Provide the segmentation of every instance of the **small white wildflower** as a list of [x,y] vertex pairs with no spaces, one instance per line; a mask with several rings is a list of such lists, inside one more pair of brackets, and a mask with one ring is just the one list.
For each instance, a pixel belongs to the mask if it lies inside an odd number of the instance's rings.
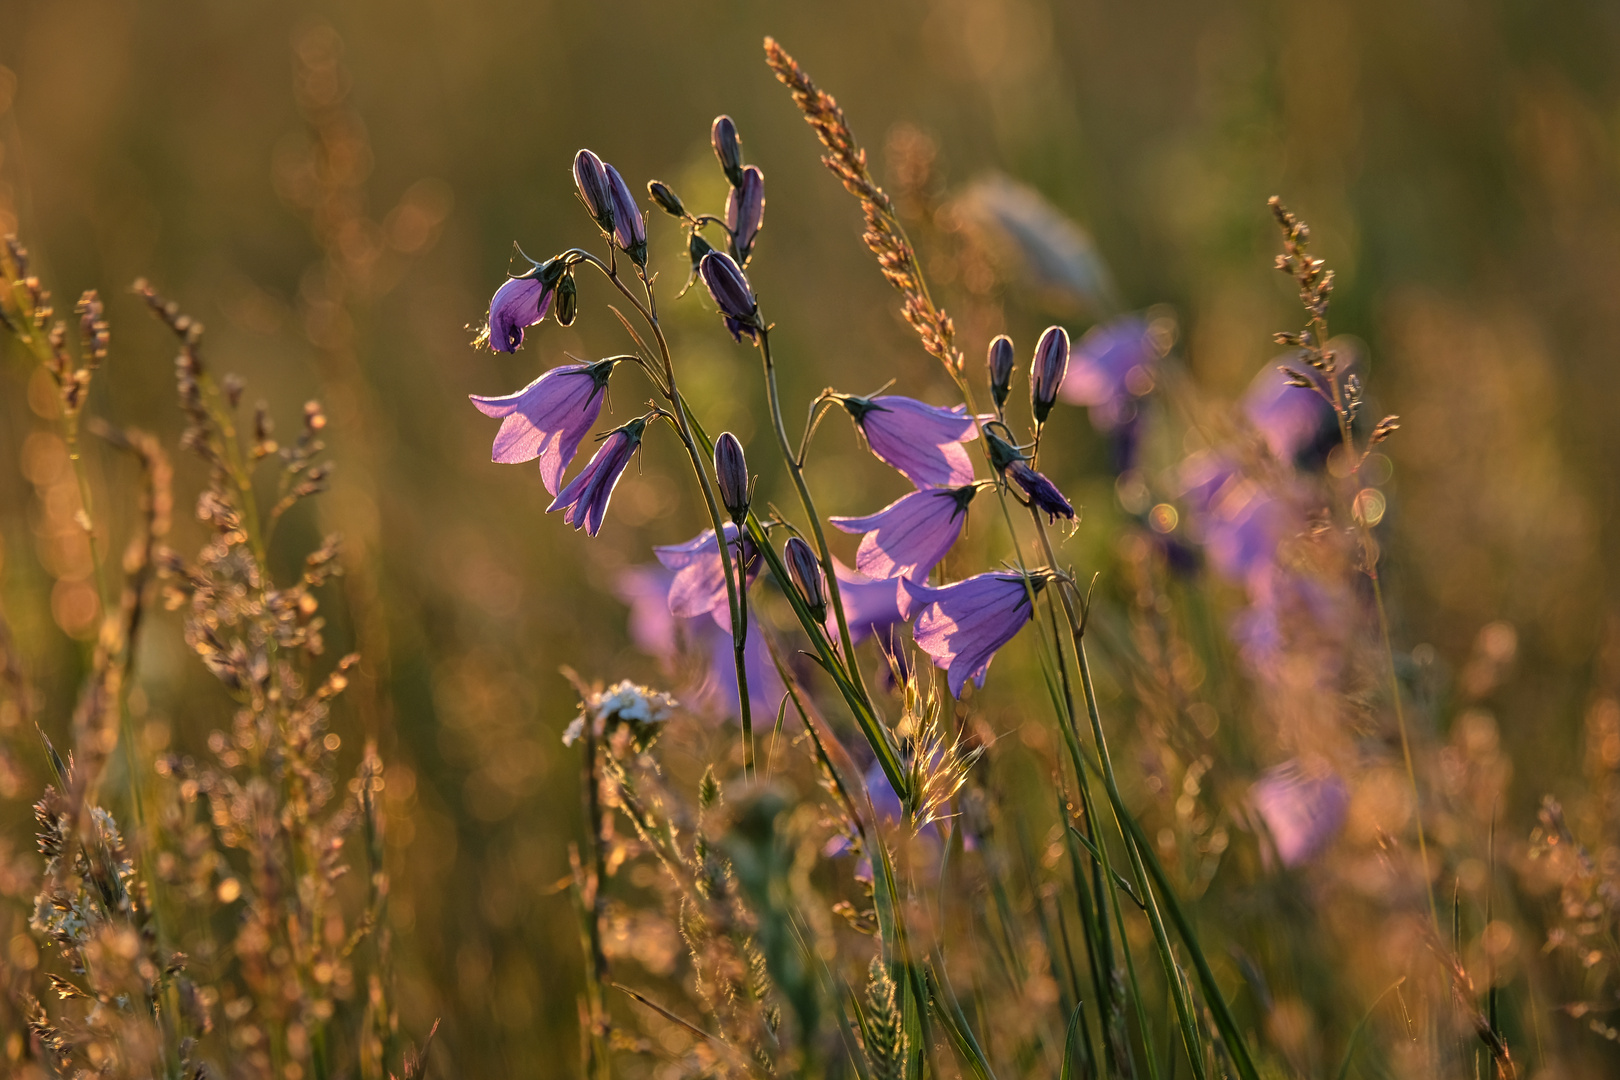
[[629,725],[637,734],[638,745],[648,728],[668,719],[679,703],[671,696],[625,679],[603,691],[590,695],[584,704],[584,711],[569,724],[563,735],[563,744],[571,746],[583,736],[586,716],[592,717],[594,733],[600,738],[612,723]]

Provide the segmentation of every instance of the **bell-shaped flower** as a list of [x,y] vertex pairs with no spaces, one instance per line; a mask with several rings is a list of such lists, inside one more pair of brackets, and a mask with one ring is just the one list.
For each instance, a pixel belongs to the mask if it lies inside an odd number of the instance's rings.
[[758,304],[744,274],[728,254],[711,250],[702,257],[697,269],[735,340],[740,341],[745,332],[752,340],[757,340],[758,324]]
[[752,247],[762,226],[765,206],[764,184],[762,170],[751,165],[742,170],[741,183],[728,193],[725,215],[725,223],[732,236],[738,259],[746,266],[751,254]]
[[1297,866],[1309,860],[1325,848],[1343,825],[1349,805],[1349,792],[1343,781],[1323,764],[1304,764],[1296,759],[1268,770],[1250,789],[1250,799],[1283,866]]
[[645,266],[647,251],[645,221],[629,188],[616,169],[610,164],[603,163],[613,207],[613,233],[615,244],[628,255],[637,266]]
[[1093,327],[1072,350],[1069,366],[1057,396],[1068,403],[1089,406],[1089,418],[1095,430],[1109,437],[1112,463],[1117,473],[1131,467],[1135,459],[1141,424],[1139,400],[1152,390],[1157,366],[1167,350],[1167,336],[1155,330],[1152,322],[1132,314]]
[[950,692],[956,697],[970,678],[981,688],[996,651],[1012,639],[1031,617],[1030,591],[1037,592],[1049,582],[1044,575],[999,571],[980,574],[937,589],[901,579],[902,587],[911,593],[914,603],[922,606],[914,621],[913,634],[917,646],[933,658],[936,666],[946,670]]
[[[695,618],[709,613],[717,624],[729,633],[731,629],[729,598],[720,551],[713,528],[704,530],[693,539],[682,544],[655,547],[654,552],[662,565],[673,573],[667,595],[668,610],[678,618]],[[756,578],[762,563],[751,538],[744,534],[742,545],[742,561],[746,563],[745,588]],[[724,532],[731,551],[734,573],[739,566],[737,544],[738,526],[727,522]]]
[[900,472],[917,487],[959,487],[973,482],[973,465],[968,453],[960,444],[976,437],[976,422],[963,405],[950,408],[928,405],[915,399],[891,394],[865,398],[840,394],[838,400],[850,414],[874,455]]
[[[834,557],[833,562],[839,585],[840,596],[853,642],[858,642],[869,636],[875,636],[884,644],[887,651],[893,652],[892,629],[903,621],[902,604],[909,610],[910,600],[899,578],[873,578],[853,570]],[[836,614],[828,613],[825,622],[830,638],[837,638]]]
[[[979,488],[975,483],[959,487],[925,488],[908,493],[878,512],[862,517],[830,517],[832,525],[848,533],[865,534],[856,553],[856,569],[871,578],[904,577],[919,581],[925,580],[959,537],[966,522],[968,506]],[[902,597],[904,606],[909,610],[909,600]]]
[[550,309],[554,295],[554,288],[543,283],[537,271],[527,275],[508,279],[498,289],[491,299],[488,317],[487,341],[492,351],[513,353],[523,342],[525,329],[542,321]]
[[604,391],[616,359],[609,359],[590,364],[564,365],[550,369],[518,393],[497,397],[470,396],[471,401],[484,415],[504,419],[493,443],[492,460],[498,463],[520,463],[539,458],[539,471],[549,493],[556,495],[563,474],[577,452],[579,444],[597,420],[604,400]]
[[554,499],[545,512],[564,510],[564,521],[576,529],[584,528],[590,536],[596,536],[602,524],[613,490],[641,443],[650,415],[638,418],[608,434],[589,463]]

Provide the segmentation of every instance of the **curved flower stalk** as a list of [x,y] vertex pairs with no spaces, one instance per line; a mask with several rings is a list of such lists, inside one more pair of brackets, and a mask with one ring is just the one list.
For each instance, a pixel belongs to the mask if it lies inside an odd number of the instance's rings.
[[590,536],[596,536],[603,522],[612,493],[624,471],[640,446],[646,425],[653,414],[638,418],[606,435],[601,446],[586,467],[556,496],[546,512],[564,510],[564,520],[577,530],[584,528]]
[[[973,482],[973,464],[966,450],[960,444],[977,438],[977,424],[964,405],[952,407],[931,406],[911,398],[895,395],[881,395],[869,398],[838,394],[836,400],[847,410],[875,456],[891,466],[918,487],[958,487]],[[980,421],[992,420],[992,416],[983,416]]]
[[591,364],[564,365],[550,369],[517,393],[497,397],[469,396],[473,404],[487,416],[504,419],[492,446],[492,461],[499,463],[522,463],[539,458],[539,471],[548,492],[555,495],[562,476],[573,459],[582,440],[599,417],[612,368],[623,358],[611,358]]
[[846,533],[864,534],[856,555],[856,569],[871,578],[903,577],[923,582],[960,536],[966,523],[968,507],[981,485],[974,483],[956,487],[924,488],[910,492],[878,512],[862,517],[830,517],[829,522]]

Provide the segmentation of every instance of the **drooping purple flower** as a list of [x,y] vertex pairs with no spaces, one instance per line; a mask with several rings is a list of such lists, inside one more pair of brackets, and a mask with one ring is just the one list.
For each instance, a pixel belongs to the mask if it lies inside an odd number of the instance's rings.
[[1000,335],[991,341],[987,354],[987,368],[992,398],[998,412],[1002,409],[1010,393],[1010,385],[1016,362],[1013,343],[1007,335]]
[[963,405],[950,408],[929,405],[907,397],[886,394],[866,399],[844,394],[839,399],[864,435],[870,449],[878,458],[896,469],[918,487],[959,487],[973,482],[973,463],[962,443],[976,436],[976,423]]
[[606,169],[600,158],[587,148],[577,152],[573,165],[573,173],[578,191],[588,211],[603,231],[612,233],[615,223],[614,200]]
[[[720,551],[712,528],[704,530],[693,539],[682,544],[654,547],[654,552],[662,565],[674,573],[667,595],[667,607],[672,614],[681,618],[696,618],[709,613],[717,624],[729,634],[731,629],[729,599]],[[747,563],[744,587],[752,583],[759,572],[761,563],[752,539],[745,535],[742,543],[743,561]],[[738,567],[737,546],[738,526],[727,522],[724,530],[727,543],[731,548],[734,573]]]
[[539,458],[539,470],[547,491],[555,496],[562,476],[575,455],[578,446],[599,417],[604,398],[603,391],[616,360],[610,359],[591,364],[564,365],[550,369],[518,393],[497,397],[469,396],[473,404],[487,416],[504,419],[492,445],[492,461],[500,463],[520,463]]
[[725,215],[726,225],[732,234],[738,258],[745,264],[749,261],[753,244],[762,225],[765,206],[764,184],[762,171],[751,164],[742,170],[740,183],[728,193]]
[[1349,792],[1343,781],[1324,765],[1308,766],[1296,759],[1268,770],[1250,789],[1251,800],[1270,837],[1278,858],[1286,866],[1297,866],[1309,860],[1325,848],[1343,825],[1349,805]]
[[740,525],[747,515],[751,502],[753,486],[742,445],[730,431],[721,434],[714,442],[713,464],[721,501],[734,523]]
[[592,538],[599,532],[614,488],[640,445],[648,419],[645,415],[608,434],[589,463],[554,499],[546,512],[563,509],[565,522],[577,530],[583,527]]
[[[905,577],[920,581],[925,579],[959,537],[966,522],[968,505],[979,488],[974,483],[959,487],[927,488],[912,491],[878,512],[864,517],[830,517],[831,524],[847,533],[865,533],[856,556],[856,569],[872,578]],[[909,612],[909,601],[902,602]]]
[[[869,636],[875,636],[893,652],[890,631],[903,620],[902,603],[909,611],[910,599],[898,578],[873,578],[853,570],[834,557],[833,563],[839,584],[840,596],[853,642],[858,642]],[[836,616],[830,612],[824,621],[830,637],[837,637]]]
[[946,670],[951,693],[957,697],[969,678],[982,687],[989,666],[997,650],[1011,640],[1032,616],[1028,589],[1042,589],[1048,579],[1038,576],[1025,577],[1022,573],[994,571],[977,575],[937,589],[902,579],[901,583],[921,608],[914,622],[913,636],[917,646],[934,659],[935,665]]
[[1053,325],[1044,332],[1037,345],[1032,363],[1030,380],[1032,408],[1037,424],[1042,424],[1048,416],[1063,383],[1070,358],[1070,339],[1065,329]]
[[1203,452],[1188,459],[1180,469],[1184,500],[1188,508],[1189,535],[1203,547],[1213,569],[1231,581],[1241,582],[1271,566],[1281,540],[1302,530],[1305,525],[1295,504],[1246,475],[1232,460],[1217,452]]
[[1045,476],[1031,467],[1026,460],[1016,459],[1005,468],[1005,475],[1019,487],[1032,507],[1047,514],[1050,521],[1055,521],[1057,517],[1072,519],[1076,516],[1073,506],[1056,486]]
[[[1258,432],[1274,456],[1284,462],[1293,462],[1326,435],[1336,435],[1333,409],[1316,389],[1293,386],[1274,362],[1259,372],[1244,395],[1242,406],[1245,416]],[[1306,365],[1292,364],[1293,368],[1321,386],[1321,377]]]
[[753,341],[758,339],[757,301],[742,271],[728,254],[712,250],[703,256],[699,265],[699,273],[735,340],[740,342],[745,332]]
[[824,574],[818,559],[809,544],[800,537],[794,535],[786,542],[783,552],[783,559],[799,596],[815,620],[822,621],[827,617],[827,591]]
[[733,120],[727,115],[722,115],[715,118],[711,127],[711,144],[724,173],[734,188],[742,184],[742,154],[739,134]]
[[501,285],[491,299],[488,318],[488,345],[496,352],[514,352],[523,342],[525,328],[543,321],[551,306],[555,290],[542,283],[537,273],[520,277],[510,278]]
[[[744,644],[744,666],[747,677],[754,728],[768,728],[774,724],[778,707],[786,690],[756,621],[751,618]],[[739,714],[734,644],[730,631],[721,629],[713,621],[706,620],[693,625],[701,628],[708,650],[709,668],[701,696],[721,715],[734,718]]]
[[647,243],[644,218],[629,188],[617,170],[610,164],[604,164],[613,207],[613,234],[616,245],[629,256],[636,265],[644,266],[646,261]]

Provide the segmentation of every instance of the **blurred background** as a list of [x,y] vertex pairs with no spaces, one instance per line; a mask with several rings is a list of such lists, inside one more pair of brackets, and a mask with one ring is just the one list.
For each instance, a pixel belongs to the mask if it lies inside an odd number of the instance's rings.
[[[549,500],[531,468],[489,464],[492,425],[464,397],[515,391],[566,353],[593,358],[625,348],[601,283],[582,278],[579,322],[543,328],[513,357],[469,345],[517,242],[537,258],[595,238],[568,175],[575,149],[593,147],[636,188],[658,176],[695,206],[718,209],[725,192],[706,139],[711,118],[729,111],[768,183],[767,230],[750,274],[771,314],[787,400],[802,403],[826,384],[865,393],[896,377],[906,393],[948,401],[859,238],[859,210],[818,163],[818,145],[762,61],[761,38],[772,33],[843,106],[889,184],[924,136],[938,149],[926,178],[924,253],[972,246],[972,193],[1011,177],[1080,225],[1112,280],[1112,293],[975,282],[971,260],[941,260],[939,277],[973,365],[1002,318],[1023,352],[1054,317],[1077,333],[1111,311],[1165,304],[1179,325],[1179,358],[1212,395],[1233,399],[1274,355],[1270,332],[1298,324],[1296,296],[1271,265],[1277,237],[1264,200],[1276,193],[1313,226],[1315,251],[1339,271],[1333,328],[1360,338],[1374,411],[1398,413],[1386,562],[1399,653],[1453,674],[1494,663],[1481,713],[1513,766],[1504,813],[1522,839],[1544,792],[1572,795],[1595,765],[1620,766],[1620,384],[1620,63],[1620,10],[1614,4],[1363,0],[1330,4],[956,0],[563,4],[542,0],[165,3],[0,0],[0,232],[20,232],[61,309],[88,286],[106,295],[114,343],[90,411],[175,437],[171,343],[126,288],[144,275],[207,326],[204,349],[215,369],[237,371],[291,431],[306,398],[326,403],[333,489],[293,521],[278,557],[287,570],[324,531],[347,538],[331,637],[365,655],[339,728],[376,737],[385,756],[402,1026],[418,1036],[442,1016],[441,1041],[463,1076],[539,1069],[577,1051],[578,940],[565,889],[568,842],[578,833],[577,763],[557,740],[576,706],[563,664],[590,680],[659,676],[628,640],[615,574],[701,527],[669,442],[652,441],[594,542],[542,514]],[[49,496],[61,477],[31,406],[30,365],[13,349],[0,400],[0,593],[48,728],[64,732],[96,603]],[[648,225],[686,388],[715,429],[755,435],[754,353],[731,345],[703,297],[672,298],[688,269],[674,223],[655,216]],[[149,748],[200,745],[229,709],[171,626],[146,636],[132,708]],[[1105,447],[1074,413],[1043,461],[1088,513],[1065,557],[1107,572],[1115,498]],[[823,512],[865,513],[901,492],[838,421],[816,444]],[[11,712],[0,789],[6,834],[21,838],[44,764]],[[617,422],[640,411],[641,389],[615,379]],[[116,476],[97,475],[110,515],[129,512]],[[181,509],[201,469],[178,456]],[[973,295],[999,295],[991,320],[974,319]],[[181,512],[174,546],[196,540]]]

